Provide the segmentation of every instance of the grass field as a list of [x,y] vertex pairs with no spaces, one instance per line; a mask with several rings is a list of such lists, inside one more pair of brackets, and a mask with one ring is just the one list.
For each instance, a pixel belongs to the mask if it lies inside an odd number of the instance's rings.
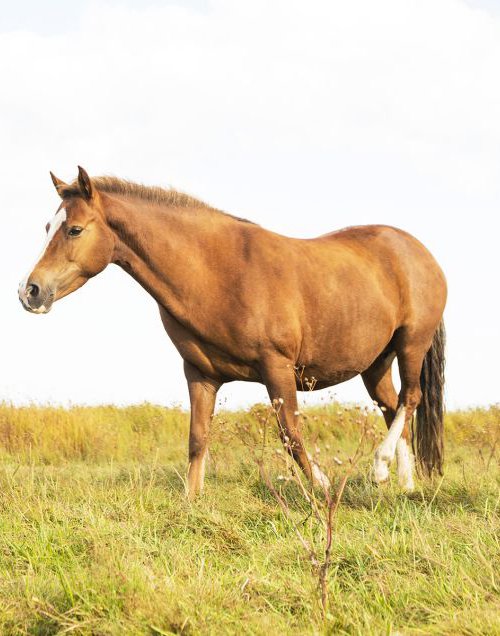
[[[147,405],[124,408],[107,407],[62,409],[0,405],[0,634],[290,634],[500,634],[500,452],[500,411],[498,407],[447,414],[447,469],[443,479],[418,483],[417,491],[409,497],[400,492],[394,475],[391,483],[377,489],[368,480],[369,457],[362,459],[349,480],[335,522],[331,566],[328,577],[329,608],[325,619],[322,614],[315,574],[295,531],[295,524],[311,544],[321,551],[323,532],[294,483],[287,482],[280,462],[267,461],[270,476],[288,502],[292,517],[286,517],[260,478],[248,445],[260,445],[255,410],[216,417],[204,497],[189,505],[184,496],[188,418],[186,412]],[[362,411],[332,405],[307,411],[305,426],[309,447],[318,449],[322,464],[337,481],[344,474],[346,456],[356,443]],[[280,447],[271,435],[268,449]],[[245,444],[240,441],[237,430],[244,431]]]

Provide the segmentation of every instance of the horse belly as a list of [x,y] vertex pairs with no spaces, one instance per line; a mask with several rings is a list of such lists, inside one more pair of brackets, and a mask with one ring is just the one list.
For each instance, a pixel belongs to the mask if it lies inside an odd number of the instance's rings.
[[366,320],[345,320],[332,308],[329,321],[316,330],[311,328],[304,339],[300,358],[298,364],[309,377],[314,377],[316,381],[324,386],[329,386],[346,381],[365,371],[385,349],[390,341],[397,326],[394,314],[389,310],[379,312],[376,318],[370,319],[369,313]]
[[345,371],[333,372],[329,374],[328,379],[318,379],[316,369],[311,367],[297,367],[296,380],[296,386],[297,390],[306,392],[324,389],[333,386],[343,383],[359,375],[357,371]]

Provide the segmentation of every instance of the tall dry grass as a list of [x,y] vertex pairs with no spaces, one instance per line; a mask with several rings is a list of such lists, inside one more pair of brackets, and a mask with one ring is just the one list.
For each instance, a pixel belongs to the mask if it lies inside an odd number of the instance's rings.
[[[448,413],[445,478],[419,482],[412,496],[401,494],[394,475],[391,483],[377,489],[369,480],[370,457],[358,464],[345,486],[342,502],[336,514],[326,582],[328,612],[323,612],[309,562],[296,531],[312,546],[321,545],[322,537],[296,484],[283,478],[283,462],[271,460],[281,448],[276,435],[270,430],[268,476],[289,507],[286,515],[259,476],[259,470],[248,451],[248,444],[260,443],[259,415],[264,407],[258,405],[248,412],[222,413],[214,419],[205,495],[191,505],[184,496],[188,422],[187,412],[145,404],[133,407],[18,408],[0,404],[0,634],[7,634],[264,634],[500,634],[500,461],[497,442],[500,429],[499,407]],[[332,404],[305,410],[305,435],[309,448],[337,481],[341,477],[346,459],[357,445],[362,410]],[[369,411],[368,418],[383,433],[381,419]]]

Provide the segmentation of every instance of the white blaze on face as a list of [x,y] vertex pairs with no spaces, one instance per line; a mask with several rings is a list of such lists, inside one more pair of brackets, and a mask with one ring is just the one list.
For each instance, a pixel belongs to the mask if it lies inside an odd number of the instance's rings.
[[[40,262],[53,239],[62,224],[67,218],[67,213],[65,208],[60,208],[56,213],[54,217],[49,224],[46,240],[42,250],[37,260],[26,276],[20,284],[19,289],[19,294],[23,300],[27,302],[26,290],[26,286],[31,274]],[[43,313],[44,307],[40,307],[36,312],[39,313]]]

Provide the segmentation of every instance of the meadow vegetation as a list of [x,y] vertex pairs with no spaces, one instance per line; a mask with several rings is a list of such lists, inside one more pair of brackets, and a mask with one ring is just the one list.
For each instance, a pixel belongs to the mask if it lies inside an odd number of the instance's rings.
[[[0,634],[364,634],[500,634],[500,407],[448,413],[446,417],[446,460],[444,477],[418,482],[415,494],[401,494],[394,473],[391,483],[377,488],[369,480],[370,455],[366,452],[351,473],[335,518],[328,581],[328,612],[323,615],[316,576],[296,530],[318,551],[324,543],[323,531],[298,485],[292,480],[273,426],[266,429],[267,439],[263,445],[262,405],[244,412],[224,412],[214,418],[205,494],[192,504],[185,499],[184,488],[189,415],[185,411],[146,404],[130,407],[17,407],[3,403],[0,407]],[[383,423],[375,413],[334,403],[304,411],[304,428],[308,446],[337,485],[342,479],[364,422],[382,433]],[[286,515],[260,475],[255,453],[262,459],[270,479],[290,510]]]

